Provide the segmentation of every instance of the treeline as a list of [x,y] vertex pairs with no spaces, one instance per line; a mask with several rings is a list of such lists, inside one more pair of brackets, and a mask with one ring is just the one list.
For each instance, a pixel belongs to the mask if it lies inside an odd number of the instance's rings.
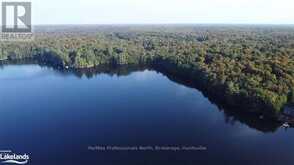
[[85,27],[74,26],[70,27],[42,27],[36,28],[35,37],[32,42],[0,42],[1,49],[0,60],[11,60],[28,58],[35,59],[41,62],[66,68],[89,68],[104,64],[113,65],[140,64],[158,64],[172,66],[167,68],[178,70],[192,78],[199,79],[210,88],[220,92],[215,95],[224,95],[228,103],[231,104],[242,102],[245,104],[251,104],[253,109],[259,109],[263,106],[265,110],[279,112],[285,104],[294,102],[294,27],[278,26],[273,27],[265,26],[248,26],[244,27],[232,26],[216,26],[212,27],[202,26],[161,26],[153,27],[135,26],[131,27],[125,26],[118,27],[110,26],[101,27],[95,26]]

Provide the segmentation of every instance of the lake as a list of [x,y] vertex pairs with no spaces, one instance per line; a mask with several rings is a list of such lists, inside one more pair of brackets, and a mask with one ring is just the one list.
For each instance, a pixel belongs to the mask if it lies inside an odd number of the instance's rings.
[[168,164],[246,164],[294,164],[294,130],[282,128],[277,124],[262,118],[236,110],[224,110],[211,101],[197,89],[183,85],[169,76],[151,69],[122,69],[102,71],[91,74],[58,71],[52,68],[36,65],[5,65],[0,68],[0,102],[1,106],[0,115],[1,132],[0,137],[0,150],[9,150],[18,154],[28,154],[31,160],[26,164],[45,165],[78,165],[93,164],[114,165],[147,164],[157,165]]

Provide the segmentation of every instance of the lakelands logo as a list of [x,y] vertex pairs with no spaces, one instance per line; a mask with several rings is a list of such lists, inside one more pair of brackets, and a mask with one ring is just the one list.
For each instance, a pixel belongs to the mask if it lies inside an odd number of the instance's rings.
[[1,152],[0,150],[0,160],[2,164],[26,164],[28,163],[30,158],[28,154],[24,153],[26,154],[18,154],[11,152],[13,151],[7,150],[7,151],[2,150]]

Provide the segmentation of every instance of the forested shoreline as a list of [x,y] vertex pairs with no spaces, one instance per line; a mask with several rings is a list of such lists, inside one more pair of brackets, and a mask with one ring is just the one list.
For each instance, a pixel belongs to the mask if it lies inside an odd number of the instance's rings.
[[1,42],[0,60],[7,61],[26,59],[36,60],[41,63],[65,69],[93,68],[102,65],[118,66],[123,65],[147,65],[160,68],[177,75],[194,81],[217,97],[222,98],[227,105],[244,107],[249,111],[257,111],[268,114],[275,114],[280,112],[285,105],[294,103],[294,27],[288,26],[243,26],[232,25],[223,26],[219,25],[211,26],[202,25],[194,26],[145,26],[141,25],[135,26],[96,26],[56,26],[36,27],[33,40],[29,42]]

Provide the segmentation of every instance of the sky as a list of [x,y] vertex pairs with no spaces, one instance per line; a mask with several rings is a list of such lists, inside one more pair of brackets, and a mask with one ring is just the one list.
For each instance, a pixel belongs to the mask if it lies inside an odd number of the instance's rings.
[[294,0],[31,0],[33,13],[32,20],[34,25],[43,24],[177,24],[204,24],[208,23],[225,24],[294,24]]

